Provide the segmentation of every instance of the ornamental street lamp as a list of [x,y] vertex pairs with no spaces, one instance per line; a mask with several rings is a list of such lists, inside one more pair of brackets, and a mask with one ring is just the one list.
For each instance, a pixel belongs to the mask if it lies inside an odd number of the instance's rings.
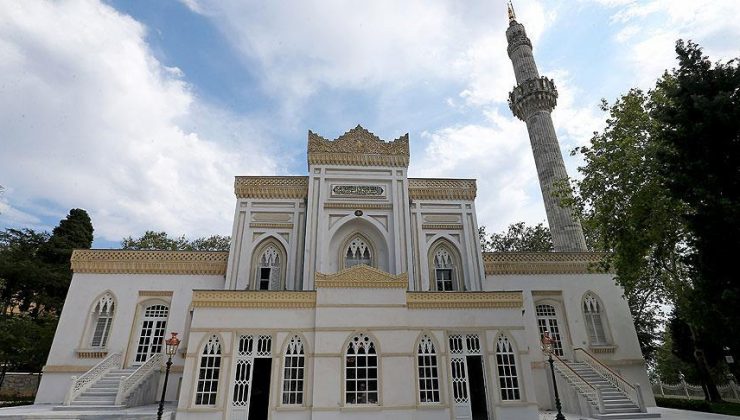
[[550,365],[555,398],[556,407],[557,411],[556,420],[566,420],[561,410],[561,403],[559,397],[555,373],[554,370],[554,361],[552,356],[554,351],[554,340],[550,336],[549,332],[545,331],[543,335],[541,340],[542,346],[543,351],[548,354],[548,361]]
[[161,420],[163,412],[165,397],[168,381],[169,374],[172,363],[172,358],[177,352],[178,347],[180,343],[180,339],[177,338],[178,333],[174,332],[171,332],[172,338],[165,340],[165,353],[168,357],[166,364],[166,370],[162,393],[157,414],[157,419]]

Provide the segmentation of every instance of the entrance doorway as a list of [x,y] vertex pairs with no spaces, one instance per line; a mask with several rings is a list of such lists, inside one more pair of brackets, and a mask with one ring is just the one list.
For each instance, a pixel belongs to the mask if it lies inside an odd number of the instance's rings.
[[453,411],[455,420],[488,420],[485,376],[478,334],[450,334],[449,339],[449,344],[453,399]]
[[161,352],[165,333],[169,308],[165,305],[157,304],[155,305],[150,305],[145,308],[141,325],[139,338],[137,344],[137,348],[134,360],[134,364],[142,364],[152,356]]
[[546,331],[553,340],[553,353],[558,356],[563,357],[564,355],[561,333],[556,310],[554,306],[549,304],[540,304],[536,306],[536,315],[540,339]]
[[235,352],[235,364],[231,395],[232,399],[230,406],[230,419],[235,420],[267,420],[269,411],[271,369],[272,371],[272,337],[268,335],[240,335]]

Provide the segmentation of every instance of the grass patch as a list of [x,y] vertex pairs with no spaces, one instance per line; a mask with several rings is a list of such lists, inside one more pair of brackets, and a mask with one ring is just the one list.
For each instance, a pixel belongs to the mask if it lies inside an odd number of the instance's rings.
[[661,407],[713,413],[729,415],[740,416],[740,403],[729,402],[715,403],[711,403],[707,401],[698,399],[690,399],[663,397],[655,397],[657,406]]

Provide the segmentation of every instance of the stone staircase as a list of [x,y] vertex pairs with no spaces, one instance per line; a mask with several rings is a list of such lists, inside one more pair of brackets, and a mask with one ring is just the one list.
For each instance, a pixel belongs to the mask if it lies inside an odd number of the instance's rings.
[[632,401],[624,392],[615,386],[587,363],[583,362],[562,361],[582,379],[596,389],[602,402],[602,409],[592,414],[595,419],[632,419],[661,418],[660,414],[642,412],[639,406]]
[[113,369],[109,371],[102,376],[76,398],[71,401],[70,405],[55,406],[55,410],[60,411],[103,410],[120,409],[126,407],[122,405],[116,405],[115,402],[119,387],[122,378],[130,376],[136,369],[136,367],[125,369]]

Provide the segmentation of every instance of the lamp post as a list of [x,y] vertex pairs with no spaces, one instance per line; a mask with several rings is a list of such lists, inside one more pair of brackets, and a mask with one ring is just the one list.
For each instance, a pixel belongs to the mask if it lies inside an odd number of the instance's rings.
[[554,351],[554,340],[550,336],[549,332],[545,331],[543,335],[541,340],[542,346],[543,351],[548,354],[548,361],[550,366],[555,397],[555,402],[557,411],[556,420],[566,420],[561,410],[562,408],[560,400],[558,391],[556,378],[554,370],[554,361],[552,356]]
[[161,420],[163,412],[164,406],[165,396],[167,388],[169,374],[172,363],[172,358],[177,352],[178,347],[180,343],[180,339],[176,338],[178,333],[174,332],[171,332],[171,338],[165,340],[165,352],[168,357],[166,364],[166,370],[164,382],[160,401],[157,414],[157,419]]

